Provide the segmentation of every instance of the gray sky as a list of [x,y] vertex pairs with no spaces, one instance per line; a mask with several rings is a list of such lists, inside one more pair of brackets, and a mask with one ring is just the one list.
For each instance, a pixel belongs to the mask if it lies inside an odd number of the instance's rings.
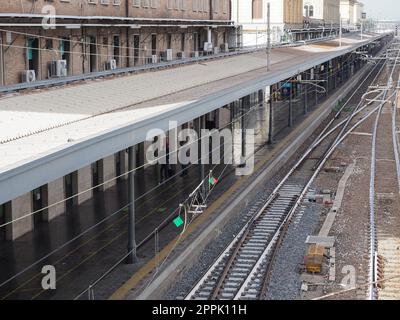
[[373,18],[395,20],[400,20],[400,0],[361,0],[365,6],[365,11],[367,14],[367,18]]

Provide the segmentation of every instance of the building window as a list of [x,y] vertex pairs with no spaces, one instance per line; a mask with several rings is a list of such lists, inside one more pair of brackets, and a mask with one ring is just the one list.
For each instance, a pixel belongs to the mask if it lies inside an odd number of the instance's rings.
[[313,17],[314,15],[314,9],[313,5],[307,4],[304,7],[304,17]]
[[306,5],[304,7],[304,17],[309,17],[309,7],[310,6]]
[[252,0],[252,19],[262,19],[263,17],[263,0]]

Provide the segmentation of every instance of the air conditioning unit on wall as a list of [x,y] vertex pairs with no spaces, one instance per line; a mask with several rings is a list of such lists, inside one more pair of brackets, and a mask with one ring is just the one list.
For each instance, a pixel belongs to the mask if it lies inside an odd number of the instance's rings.
[[213,52],[213,44],[210,42],[205,42],[204,45],[204,49],[202,49],[206,52]]
[[161,54],[163,61],[172,61],[173,59],[173,53],[172,49],[166,49],[165,51],[161,53]]
[[50,62],[50,77],[63,77],[67,76],[67,61],[65,60],[55,60]]
[[36,81],[36,77],[35,70],[26,70],[22,72],[22,82],[32,82]]
[[106,70],[113,70],[117,69],[117,64],[116,59],[110,59],[110,60],[106,62]]
[[178,52],[177,55],[177,57],[181,59],[185,59],[186,58],[186,54],[183,50],[182,52]]

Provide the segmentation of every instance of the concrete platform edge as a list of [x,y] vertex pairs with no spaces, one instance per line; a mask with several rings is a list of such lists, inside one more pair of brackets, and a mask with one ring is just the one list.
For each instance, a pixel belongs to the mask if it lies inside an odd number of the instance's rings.
[[[239,205],[245,199],[247,194],[256,188],[259,183],[275,174],[282,166],[284,162],[290,158],[307,139],[330,114],[332,110],[332,106],[352,91],[359,83],[360,79],[371,69],[365,66],[355,77],[347,87],[336,96],[332,96],[316,109],[303,121],[302,125],[297,125],[288,137],[295,138],[294,140],[290,139],[267,165],[262,167],[261,172],[255,172],[251,177],[255,179],[249,184],[242,191],[209,225],[195,240],[192,244],[185,248],[182,253],[165,268],[161,273],[136,299],[140,300],[155,299],[162,299],[164,293],[173,283],[176,279],[176,271],[180,270],[184,267],[189,268],[195,263],[201,253],[207,245],[215,239],[216,235],[216,230],[222,228],[228,220],[233,209]],[[111,296],[110,299],[124,296],[125,298],[128,294],[126,283]],[[299,132],[304,126],[306,130]],[[124,292],[116,293],[122,289]]]

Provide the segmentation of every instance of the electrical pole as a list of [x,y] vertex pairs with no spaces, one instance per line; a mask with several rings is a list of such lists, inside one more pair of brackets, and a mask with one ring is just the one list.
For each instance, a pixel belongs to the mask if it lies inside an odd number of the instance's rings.
[[360,22],[361,20],[361,40],[363,40],[363,21],[361,18]]
[[127,263],[130,264],[137,262],[136,249],[136,235],[135,230],[136,226],[135,215],[135,180],[136,158],[136,146],[131,146],[128,150],[128,164],[129,162],[128,168],[129,172],[128,181],[128,197],[129,201],[128,220],[128,252]]
[[271,42],[270,35],[271,37],[270,20],[270,4],[268,1],[267,6],[267,43],[267,71],[271,70],[270,69],[270,58],[271,46]]

